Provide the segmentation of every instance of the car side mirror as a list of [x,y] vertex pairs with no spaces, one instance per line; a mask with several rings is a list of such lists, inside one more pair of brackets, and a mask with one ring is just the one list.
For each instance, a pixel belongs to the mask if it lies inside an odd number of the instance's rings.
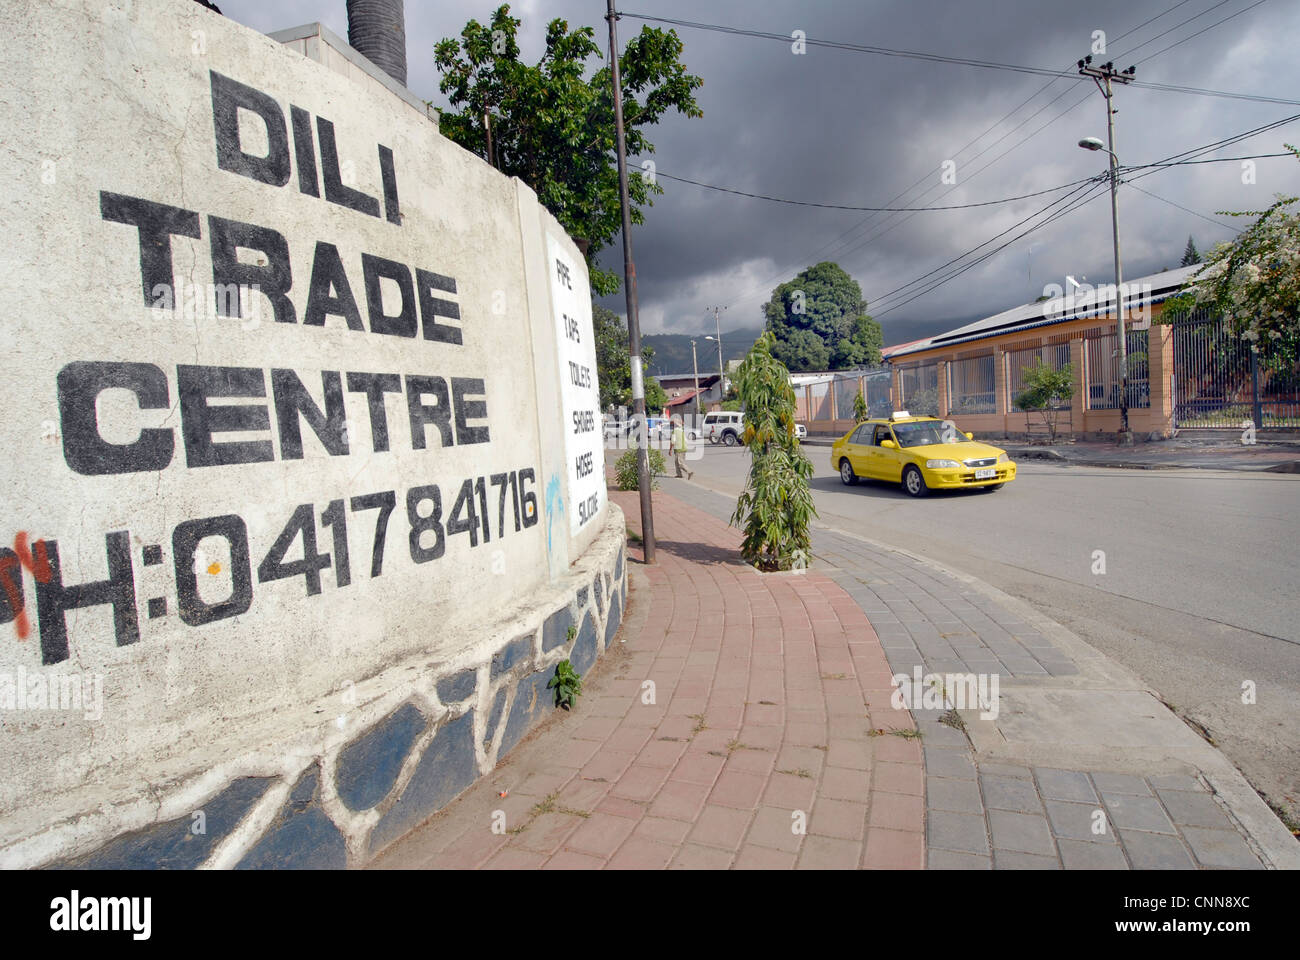
[[882,440],[880,446],[884,448],[894,449],[898,445],[892,440],[886,439]]
[[973,433],[969,432],[965,432],[965,437],[969,440],[973,440]]

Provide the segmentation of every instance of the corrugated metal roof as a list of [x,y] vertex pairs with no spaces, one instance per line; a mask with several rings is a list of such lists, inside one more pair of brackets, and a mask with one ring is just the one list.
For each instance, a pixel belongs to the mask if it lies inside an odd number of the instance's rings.
[[[889,355],[892,362],[904,356],[928,350],[1114,312],[1115,307],[1114,284],[1099,286],[1086,295],[1074,297],[1067,296],[1023,305],[927,339],[895,348]],[[1129,308],[1157,303],[1176,293],[1200,268],[1199,264],[1125,281],[1127,292],[1123,301]],[[1135,297],[1131,291],[1135,285],[1141,293]]]

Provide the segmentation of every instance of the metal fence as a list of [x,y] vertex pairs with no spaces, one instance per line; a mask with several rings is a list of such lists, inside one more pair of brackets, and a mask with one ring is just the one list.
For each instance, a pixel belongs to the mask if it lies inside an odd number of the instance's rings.
[[1268,341],[1257,344],[1234,334],[1221,319],[1202,312],[1172,325],[1174,404],[1175,425],[1181,427],[1212,427],[1239,428],[1247,420],[1260,429],[1300,427],[1300,366],[1295,345]]
[[809,384],[809,393],[811,401],[809,414],[811,420],[830,420],[834,418],[831,404],[830,387],[830,380]]
[[[1014,399],[1024,391],[1024,372],[1039,363],[1055,371],[1063,369],[1070,361],[1070,348],[1068,339],[1061,343],[1040,344],[1022,348],[1005,350],[1005,357],[1008,392],[1008,411],[1015,411]],[[1072,403],[1068,398],[1054,405],[1054,409],[1069,409]]]
[[[1096,410],[1120,408],[1118,340],[1115,332],[1084,338],[1084,354],[1087,368],[1088,408]],[[1148,330],[1126,331],[1126,346],[1128,357],[1128,408],[1150,408],[1149,360],[1148,355]]]
[[995,359],[993,353],[987,355],[954,360],[947,363],[948,377],[948,408],[950,414],[974,414],[995,413],[997,409],[995,381]]
[[835,380],[837,419],[852,420],[855,416],[855,400],[860,391],[864,396],[869,417],[887,417],[892,409],[890,394],[891,371],[883,366],[867,370],[837,374]]
[[916,362],[899,366],[900,397],[898,399],[899,407],[906,409],[914,415],[938,415],[938,372],[937,363],[932,362]]

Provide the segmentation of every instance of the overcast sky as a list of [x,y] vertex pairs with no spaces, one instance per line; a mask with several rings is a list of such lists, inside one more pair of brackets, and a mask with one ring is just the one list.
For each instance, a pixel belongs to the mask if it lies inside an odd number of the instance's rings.
[[[1107,156],[1077,148],[1080,137],[1106,135],[1104,99],[1071,65],[1090,51],[1094,31],[1106,31],[1107,55],[1121,68],[1136,62],[1138,80],[1300,100],[1300,3],[1295,0],[960,0],[763,0],[621,0],[629,9],[658,16],[813,38],[1069,71],[1063,79],[817,47],[797,56],[790,41],[750,38],[679,26],[685,65],[705,80],[698,96],[704,118],[670,117],[651,133],[658,171],[739,190],[793,199],[856,206],[907,206],[972,203],[1033,193],[1105,171]],[[1064,191],[1003,205],[966,210],[887,215],[779,205],[661,179],[665,191],[633,234],[645,333],[712,331],[712,305],[725,306],[723,329],[761,326],[761,308],[775,286],[815,262],[833,259],[857,279],[890,344],[926,336],[1034,299],[1069,274],[1092,283],[1113,281],[1110,208],[1105,194],[910,303],[902,302],[923,286],[890,293],[970,250],[1064,195]],[[1283,158],[1256,160],[1255,184],[1246,184],[1241,161],[1168,168],[1120,189],[1120,222],[1125,277],[1131,279],[1178,265],[1189,233],[1203,251],[1232,236],[1234,223],[1215,211],[1264,208],[1277,193],[1300,194],[1300,162]],[[1123,87],[1116,95],[1116,152],[1124,164],[1148,163],[1299,113],[1300,107]],[[497,4],[480,0],[407,0],[408,85],[416,95],[443,105],[431,51],[439,38],[457,36],[469,18],[488,23]],[[265,32],[316,21],[347,37],[345,0],[216,0],[226,16]],[[525,58],[534,63],[541,53],[546,22],[555,17],[596,28],[605,47],[604,0],[526,0],[512,4]],[[1284,142],[1300,144],[1299,120],[1211,155],[1230,157],[1279,152]],[[626,14],[618,28],[624,43],[643,22]],[[621,248],[606,250],[604,265],[621,270]],[[1158,51],[1226,18],[1231,19],[1164,52]],[[941,182],[949,159],[957,184]],[[606,304],[624,313],[621,295]],[[1002,244],[1023,226],[980,251]]]

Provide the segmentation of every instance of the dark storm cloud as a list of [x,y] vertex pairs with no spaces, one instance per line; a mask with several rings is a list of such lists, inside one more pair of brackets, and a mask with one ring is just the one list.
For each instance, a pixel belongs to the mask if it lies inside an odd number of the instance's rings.
[[[651,133],[658,171],[758,193],[829,203],[882,205],[920,179],[900,205],[968,203],[1029,193],[1105,171],[1105,155],[1076,148],[1081,136],[1105,136],[1104,101],[1092,86],[1059,79],[964,152],[960,150],[1048,83],[1044,77],[812,47],[796,56],[788,43],[681,28],[686,65],[703,78],[701,119],[669,118]],[[662,178],[665,191],[633,234],[645,331],[690,332],[711,329],[704,308],[727,304],[726,327],[757,326],[771,288],[819,259],[836,260],[859,281],[890,342],[900,342],[1033,299],[1068,273],[1098,283],[1112,278],[1109,204],[1105,195],[908,305],[883,295],[979,244],[1055,199],[1056,195],[975,210],[889,215],[789,207],[709,191]],[[1094,30],[1107,31],[1109,56],[1123,67],[1249,6],[1252,0],[1184,0],[1177,0],[1065,2],[732,2],[620,0],[628,11],[792,34],[1062,70],[1088,52]],[[1139,79],[1294,98],[1300,76],[1291,40],[1300,33],[1300,5],[1271,0],[1137,67]],[[1117,94],[1116,149],[1124,163],[1149,162],[1298,112],[1296,108],[1125,87]],[[1257,184],[1243,184],[1239,163],[1182,167],[1145,178],[1139,186],[1217,221],[1216,209],[1261,209],[1278,192],[1300,192],[1300,165],[1283,159],[1258,161]],[[1126,277],[1177,265],[1189,232],[1203,250],[1232,235],[1229,229],[1125,187],[1120,213]],[[457,34],[468,19],[489,20],[495,3],[407,1],[409,84],[413,92],[442,104],[431,56],[434,42]],[[344,0],[298,0],[272,5],[256,0],[223,0],[224,13],[264,32],[317,19],[346,36]],[[593,26],[605,45],[604,5],[600,0],[532,2],[511,5],[524,24],[523,53],[534,60],[541,52],[545,23],[554,16]],[[1274,152],[1299,139],[1298,123],[1231,148],[1225,155]],[[942,163],[956,161],[956,189],[940,183]],[[630,15],[618,27],[623,43],[641,27]],[[602,258],[611,269],[622,267],[617,243]],[[1125,56],[1137,45],[1204,12],[1201,16]],[[1118,36],[1169,9],[1165,15],[1121,40]],[[622,313],[622,296],[606,301]]]

